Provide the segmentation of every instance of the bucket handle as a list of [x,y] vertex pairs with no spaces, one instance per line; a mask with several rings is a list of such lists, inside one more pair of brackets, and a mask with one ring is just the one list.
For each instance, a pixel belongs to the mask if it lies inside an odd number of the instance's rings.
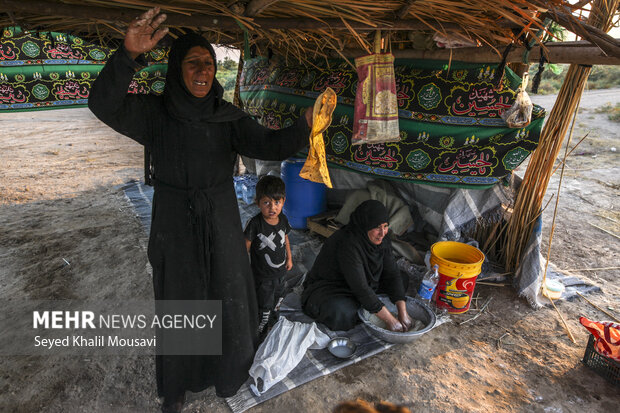
[[454,278],[452,278],[446,282],[446,288],[451,287],[461,278],[466,274],[464,273],[459,273],[458,277]]

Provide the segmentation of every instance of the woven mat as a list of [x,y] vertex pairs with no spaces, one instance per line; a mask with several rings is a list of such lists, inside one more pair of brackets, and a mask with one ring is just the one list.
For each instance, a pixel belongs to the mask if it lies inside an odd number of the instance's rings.
[[[331,337],[349,337],[358,347],[352,357],[348,359],[339,359],[332,355],[327,349],[313,350],[308,350],[299,364],[289,373],[285,379],[276,384],[260,396],[255,396],[251,391],[249,386],[250,380],[243,385],[235,396],[225,399],[229,406],[234,413],[240,413],[263,402],[320,377],[334,372],[342,368],[379,353],[394,345],[376,338],[370,334],[364,326],[360,324],[351,330],[335,332],[327,329],[323,326],[319,327]],[[294,292],[287,295],[281,307],[281,315],[293,321],[310,322],[314,321],[302,313],[299,295]]]

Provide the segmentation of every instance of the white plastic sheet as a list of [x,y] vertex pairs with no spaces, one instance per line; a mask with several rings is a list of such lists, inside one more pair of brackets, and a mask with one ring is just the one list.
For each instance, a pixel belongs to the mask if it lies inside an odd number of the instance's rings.
[[302,359],[308,349],[321,349],[326,347],[330,341],[330,337],[319,330],[315,323],[305,323],[288,321],[285,317],[280,317],[256,353],[253,364],[248,373],[254,382],[250,384],[250,388],[257,397],[263,393],[286,376]]

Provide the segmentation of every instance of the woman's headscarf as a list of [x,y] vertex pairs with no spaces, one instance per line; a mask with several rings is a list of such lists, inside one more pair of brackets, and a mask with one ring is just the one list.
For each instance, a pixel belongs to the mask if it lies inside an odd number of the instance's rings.
[[374,200],[366,200],[359,205],[350,216],[350,225],[362,231],[366,237],[367,236],[367,232],[375,228],[384,223],[387,223],[389,219],[389,214],[386,208],[380,201]]
[[383,204],[376,200],[366,200],[359,205],[351,214],[349,223],[344,229],[353,234],[358,242],[362,247],[366,255],[368,264],[368,270],[372,278],[377,282],[383,269],[383,256],[386,249],[383,243],[379,245],[373,244],[368,237],[368,231],[375,228],[384,223],[387,223],[389,219],[389,213]]
[[[203,37],[195,33],[188,33],[174,41],[169,55],[168,68],[166,76],[166,84],[164,92],[164,100],[167,110],[171,116],[183,122],[189,123],[212,122],[225,122],[242,118],[249,115],[230,103],[223,100],[223,88],[215,77],[217,70],[217,62],[214,50],[210,43]],[[182,73],[182,62],[190,49],[195,46],[199,46],[208,50],[213,59],[215,67],[214,77],[211,89],[205,97],[199,98],[191,94],[185,85]]]

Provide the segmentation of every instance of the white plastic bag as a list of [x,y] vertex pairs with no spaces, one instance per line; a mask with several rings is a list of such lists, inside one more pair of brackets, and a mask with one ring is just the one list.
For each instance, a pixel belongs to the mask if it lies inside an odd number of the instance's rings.
[[456,33],[447,34],[435,33],[433,39],[436,43],[437,47],[442,48],[453,48],[474,47],[478,46],[477,42],[473,40],[467,36],[462,34]]
[[305,323],[288,321],[285,317],[280,317],[265,340],[260,346],[255,356],[253,364],[248,372],[253,381],[249,387],[257,397],[285,377],[292,370],[297,366],[305,354],[307,349],[321,349],[326,347],[330,340],[329,336],[319,330],[315,323]]
[[522,83],[518,90],[518,93],[514,104],[508,109],[501,114],[502,119],[506,122],[507,126],[511,128],[522,128],[530,124],[533,105],[529,96],[525,90],[527,86],[528,79],[528,75],[527,71],[524,75]]

